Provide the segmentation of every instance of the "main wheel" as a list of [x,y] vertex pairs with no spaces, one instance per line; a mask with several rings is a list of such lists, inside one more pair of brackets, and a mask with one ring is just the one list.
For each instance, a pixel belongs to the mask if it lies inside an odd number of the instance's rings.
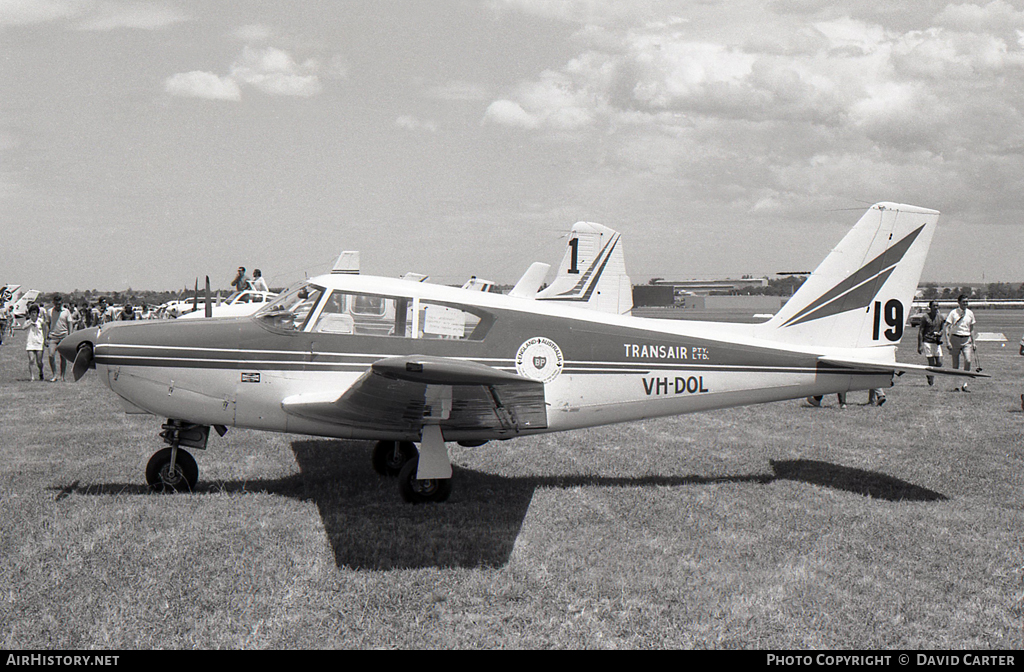
[[175,463],[175,469],[171,470],[170,465],[172,448],[168,447],[156,452],[149,461],[146,468],[146,479],[152,490],[159,492],[190,492],[194,490],[198,479],[198,466],[192,455],[183,449],[178,448]]
[[411,503],[436,502],[444,502],[449,498],[452,488],[451,479],[428,479],[420,480],[416,478],[418,463],[418,456],[406,462],[399,473],[399,490],[402,497],[405,501]]
[[417,457],[418,453],[413,443],[405,441],[379,441],[374,447],[371,460],[374,471],[383,476],[397,476],[406,462]]

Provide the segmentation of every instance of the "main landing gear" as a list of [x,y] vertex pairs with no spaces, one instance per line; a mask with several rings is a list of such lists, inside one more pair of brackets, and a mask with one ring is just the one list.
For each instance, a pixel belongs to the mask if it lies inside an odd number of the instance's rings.
[[[162,426],[161,437],[168,447],[157,451],[148,462],[146,469],[146,480],[153,491],[165,493],[194,491],[198,478],[198,466],[193,456],[181,446],[205,449],[208,441],[210,427],[171,419]],[[221,436],[226,432],[226,428],[217,425],[216,429]]]
[[[374,447],[371,460],[375,472],[381,475],[391,477],[397,476],[400,495],[408,503],[443,502],[448,499],[452,491],[451,470],[443,440],[440,441],[440,449],[443,453],[438,452],[437,440],[428,442],[426,435],[419,451],[411,441],[379,441]],[[424,475],[420,471],[420,459],[425,460],[425,471],[431,478],[417,478]],[[448,477],[433,477],[444,475],[446,472]],[[425,451],[430,451],[424,458]]]

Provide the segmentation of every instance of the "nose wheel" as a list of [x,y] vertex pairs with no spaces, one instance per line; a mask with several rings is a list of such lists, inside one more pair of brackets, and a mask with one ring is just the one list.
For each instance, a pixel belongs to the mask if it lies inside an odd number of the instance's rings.
[[149,461],[146,468],[146,480],[153,491],[165,493],[184,492],[190,492],[194,490],[198,479],[198,466],[193,456],[183,449],[175,447],[168,447],[156,452]]

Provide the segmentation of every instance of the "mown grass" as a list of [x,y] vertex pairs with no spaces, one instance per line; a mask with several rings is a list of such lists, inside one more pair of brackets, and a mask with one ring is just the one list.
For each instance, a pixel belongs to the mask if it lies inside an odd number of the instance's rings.
[[142,469],[159,445],[159,418],[127,415],[94,374],[77,384],[28,383],[22,336],[0,348],[0,648],[476,648],[1020,648],[1024,641],[1024,552],[1021,542],[1024,361],[1016,347],[1024,315],[1003,312],[978,315],[983,329],[1007,333],[1009,346],[982,343],[983,365],[995,378],[975,383],[973,394],[953,393],[946,379],[930,389],[922,377],[903,376],[882,408],[867,407],[865,393],[852,393],[849,409],[813,408],[795,401],[453,449],[457,481],[450,503],[412,507],[400,501],[394,482],[377,477],[369,467],[370,443],[231,430],[197,457],[201,469],[198,493],[160,497],[146,492]]

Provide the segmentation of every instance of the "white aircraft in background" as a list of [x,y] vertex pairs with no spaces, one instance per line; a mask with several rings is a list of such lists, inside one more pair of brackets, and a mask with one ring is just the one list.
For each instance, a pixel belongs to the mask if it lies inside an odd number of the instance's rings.
[[[222,302],[212,303],[209,317],[239,317],[251,315],[276,298],[277,294],[273,292],[248,289],[240,292],[235,292],[230,295]],[[206,317],[205,301],[200,301],[198,310],[191,310],[192,302],[187,302],[190,311],[179,315],[179,319],[193,319]]]
[[9,284],[0,288],[0,305],[4,306],[12,321],[12,328],[23,329],[29,305],[36,301],[40,294],[39,290],[22,290],[21,285]]
[[607,227],[582,222],[574,227],[554,282],[540,292],[548,266],[534,263],[508,295],[382,277],[333,273],[298,283],[253,316],[247,318],[118,323],[76,332],[59,344],[62,355],[73,360],[76,381],[92,367],[132,412],[168,417],[160,435],[167,447],[154,454],[145,470],[148,483],[156,490],[193,490],[199,467],[185,448],[206,449],[211,426],[223,435],[229,426],[339,438],[377,440],[371,459],[378,473],[397,475],[401,496],[411,502],[447,500],[453,472],[445,442],[477,447],[484,442],[721,408],[890,386],[895,374],[905,371],[973,376],[977,373],[898,363],[895,354],[940,213],[906,204],[874,204],[776,315],[760,325],[637,318],[629,315],[631,300],[620,235]]

